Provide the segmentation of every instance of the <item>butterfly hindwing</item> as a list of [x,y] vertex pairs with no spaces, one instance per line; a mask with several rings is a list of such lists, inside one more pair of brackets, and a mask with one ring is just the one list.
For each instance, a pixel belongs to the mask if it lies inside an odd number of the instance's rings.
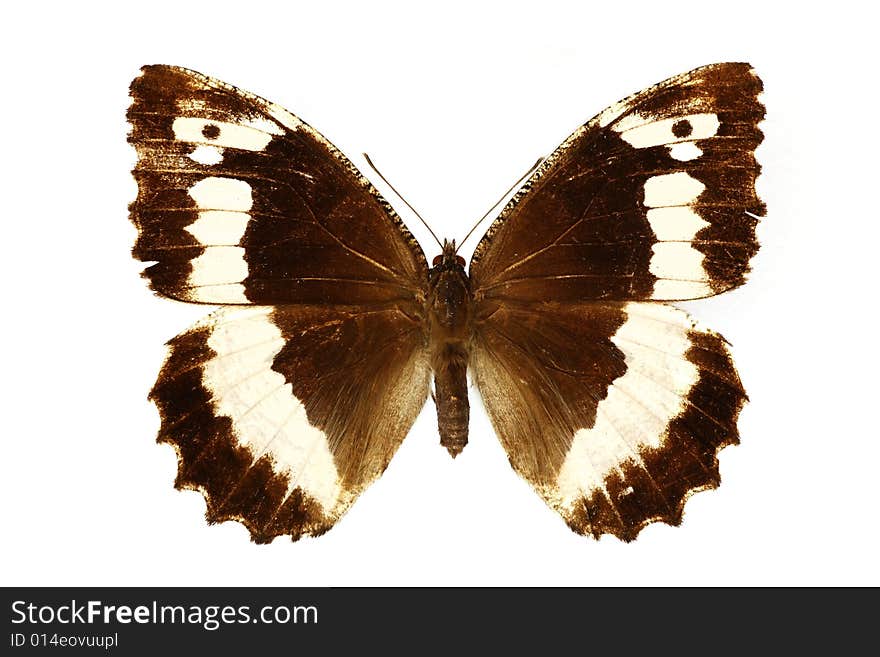
[[342,154],[312,128],[281,107],[219,81],[185,69],[168,66],[146,66],[130,86],[133,102],[127,113],[132,129],[129,139],[139,154],[134,172],[140,192],[131,207],[131,217],[140,232],[133,251],[136,258],[153,263],[144,272],[154,290],[172,298],[202,303],[267,304],[327,302],[349,304],[384,302],[409,299],[422,287],[427,267],[422,252],[394,212]]
[[356,308],[313,306],[252,307],[220,309],[171,341],[169,356],[151,393],[162,418],[158,441],[175,445],[179,462],[176,486],[203,491],[209,521],[238,520],[247,526],[256,542],[266,542],[278,535],[319,535],[331,527],[364,489],[382,473],[425,402],[429,386],[429,372],[420,325],[395,309],[367,312]]
[[500,215],[476,249],[470,269],[476,296],[491,299],[580,301],[593,300],[677,300],[707,297],[742,284],[751,258],[758,249],[754,227],[765,209],[754,190],[759,168],[753,153],[763,137],[757,126],[765,112],[757,97],[763,85],[748,64],[727,63],[707,66],[669,79],[610,107],[572,134],[542,165]]
[[717,451],[737,441],[736,418],[746,397],[722,337],[696,326],[684,312],[662,304],[626,303],[557,304],[549,302],[522,307],[502,306],[483,322],[473,352],[474,380],[512,465],[577,533],[598,536],[606,532],[631,541],[645,524],[656,520],[678,525],[686,498],[694,492],[719,485]]

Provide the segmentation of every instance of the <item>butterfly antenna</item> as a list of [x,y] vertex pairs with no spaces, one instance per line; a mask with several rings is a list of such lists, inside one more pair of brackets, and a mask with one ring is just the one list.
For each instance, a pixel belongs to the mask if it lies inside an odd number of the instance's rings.
[[474,225],[458,245],[458,249],[471,236],[479,225],[506,199],[511,192],[515,189],[539,167],[545,158],[541,157],[535,162],[529,170],[518,179]]
[[384,176],[373,163],[367,153],[361,153],[369,166],[407,207],[414,213],[427,229],[440,247],[443,248],[443,245],[434,232],[420,214],[413,207],[394,187]]

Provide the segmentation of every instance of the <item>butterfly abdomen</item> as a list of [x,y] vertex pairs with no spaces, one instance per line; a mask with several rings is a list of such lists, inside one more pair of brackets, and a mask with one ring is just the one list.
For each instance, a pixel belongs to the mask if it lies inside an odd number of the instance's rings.
[[437,408],[438,426],[442,446],[446,448],[452,457],[457,456],[464,448],[468,440],[469,404],[467,393],[467,354],[450,344],[435,366],[435,403]]
[[467,444],[468,435],[469,407],[467,391],[467,369],[473,332],[473,298],[468,277],[461,260],[455,255],[454,244],[447,243],[429,273],[429,291],[427,303],[431,364],[434,372],[435,392],[434,397],[437,410],[440,441],[453,457],[457,456]]

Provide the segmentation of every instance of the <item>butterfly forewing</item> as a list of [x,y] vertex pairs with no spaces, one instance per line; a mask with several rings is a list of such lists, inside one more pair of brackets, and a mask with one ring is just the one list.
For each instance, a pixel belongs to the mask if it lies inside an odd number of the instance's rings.
[[759,248],[755,239],[756,217],[766,210],[754,191],[759,168],[753,152],[763,137],[757,126],[765,111],[757,97],[763,85],[747,64],[712,64],[670,79],[610,107],[571,135],[546,161],[500,215],[476,249],[470,269],[477,298],[498,299],[579,301],[592,300],[674,300],[706,297],[743,284],[750,259]]
[[394,212],[342,154],[313,129],[281,107],[206,76],[173,66],[146,66],[130,86],[133,102],[127,114],[132,127],[130,139],[139,153],[135,173],[140,193],[131,207],[131,218],[140,231],[133,254],[142,261],[156,261],[144,271],[155,291],[180,300],[208,303],[265,304],[328,302],[346,304],[386,302],[412,299],[424,283],[426,264],[422,252]]

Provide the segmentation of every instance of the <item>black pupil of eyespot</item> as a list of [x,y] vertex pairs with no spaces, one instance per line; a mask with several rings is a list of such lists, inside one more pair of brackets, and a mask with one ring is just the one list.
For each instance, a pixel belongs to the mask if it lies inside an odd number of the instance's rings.
[[220,130],[218,126],[211,124],[205,124],[202,129],[202,134],[205,138],[210,139],[216,139],[220,134]]
[[692,132],[693,128],[689,120],[679,120],[673,124],[672,131],[675,137],[682,138],[689,136]]

